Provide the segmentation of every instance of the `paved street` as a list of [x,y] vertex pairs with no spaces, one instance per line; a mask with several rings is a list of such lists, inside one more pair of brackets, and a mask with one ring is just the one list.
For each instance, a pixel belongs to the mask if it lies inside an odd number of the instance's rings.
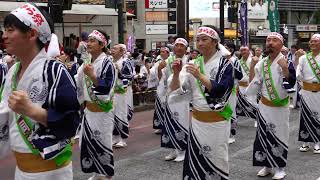
[[[159,147],[159,140],[160,136],[153,134],[151,118],[152,120],[153,111],[137,112],[131,125],[131,136],[128,142],[129,146],[125,149],[115,149],[115,168],[116,174],[113,180],[181,180],[182,167],[182,163],[166,162],[162,160],[167,151]],[[252,166],[252,145],[254,140],[255,132],[254,124],[252,120],[244,119],[240,119],[239,123],[237,139],[236,143],[230,145],[230,180],[258,180],[271,179],[271,175],[267,178],[257,178],[256,173],[260,169]],[[311,152],[303,153],[298,151],[300,143],[297,142],[298,120],[298,111],[293,110],[291,114],[290,125],[290,140],[288,160],[288,166],[286,170],[288,175],[285,179],[290,180],[316,180],[320,175],[320,155],[316,155]],[[0,168],[1,180],[8,180],[13,179],[14,167],[14,161],[12,157],[0,162]],[[79,149],[75,146],[74,161],[74,180],[86,180],[90,175],[83,174],[80,169],[79,158]]]

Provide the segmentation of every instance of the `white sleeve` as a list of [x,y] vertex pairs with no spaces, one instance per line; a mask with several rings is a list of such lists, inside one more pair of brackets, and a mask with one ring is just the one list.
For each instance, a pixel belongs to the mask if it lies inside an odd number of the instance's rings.
[[[178,102],[185,101],[187,98],[190,102],[192,98],[192,90],[190,80],[190,74],[186,72],[186,70],[185,66],[184,66],[179,75],[180,84],[180,88],[177,89],[172,91],[169,85],[168,91],[170,98],[174,99],[175,102]],[[172,81],[173,77],[173,75],[169,75],[171,76],[168,79],[168,84],[170,85]]]
[[262,88],[262,85],[263,81],[261,73],[262,73],[262,65],[263,61],[259,61],[255,66],[255,68],[254,66],[255,75],[253,79],[250,83],[248,87],[247,86],[245,94],[249,96],[254,96],[258,94],[258,92],[260,92]]
[[297,81],[302,81],[304,79],[303,68],[306,56],[305,55],[299,58],[299,62],[296,70],[296,75]]

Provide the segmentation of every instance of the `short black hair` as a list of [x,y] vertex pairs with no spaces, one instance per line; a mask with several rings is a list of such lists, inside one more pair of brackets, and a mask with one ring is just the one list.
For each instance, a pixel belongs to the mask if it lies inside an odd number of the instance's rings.
[[[15,15],[11,14],[10,14],[6,16],[4,20],[4,27],[6,28],[10,27],[14,27],[16,28],[23,33],[26,33],[32,29],[30,27],[26,25],[18,19]],[[53,21],[50,16],[44,9],[40,8],[34,4],[31,4],[39,10],[44,17],[48,23],[52,34],[53,32],[54,34],[54,25]],[[43,42],[42,43],[38,37],[37,44],[38,47],[40,51],[45,45]]]
[[294,48],[294,49],[298,49],[298,46],[296,45],[291,45],[291,49]]
[[226,44],[225,42],[225,46],[233,50],[231,53],[232,56],[236,50],[236,48],[235,44],[231,42],[227,42]]

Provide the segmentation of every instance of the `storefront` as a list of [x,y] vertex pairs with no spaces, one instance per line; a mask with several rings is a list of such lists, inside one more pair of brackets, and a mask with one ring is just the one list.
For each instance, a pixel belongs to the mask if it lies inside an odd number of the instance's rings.
[[313,34],[314,34],[319,31],[317,25],[296,25],[297,41],[297,45],[301,48],[308,49],[309,47],[309,41]]

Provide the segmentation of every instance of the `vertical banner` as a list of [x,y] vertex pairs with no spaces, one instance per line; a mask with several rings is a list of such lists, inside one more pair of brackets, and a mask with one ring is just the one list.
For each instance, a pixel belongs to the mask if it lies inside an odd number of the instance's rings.
[[273,32],[280,32],[279,24],[280,24],[278,8],[278,0],[268,0],[268,16],[270,27],[270,31]]
[[248,45],[248,39],[249,41],[248,36],[248,7],[247,0],[241,0],[240,9],[240,24],[242,36],[241,37],[241,45],[246,46]]

